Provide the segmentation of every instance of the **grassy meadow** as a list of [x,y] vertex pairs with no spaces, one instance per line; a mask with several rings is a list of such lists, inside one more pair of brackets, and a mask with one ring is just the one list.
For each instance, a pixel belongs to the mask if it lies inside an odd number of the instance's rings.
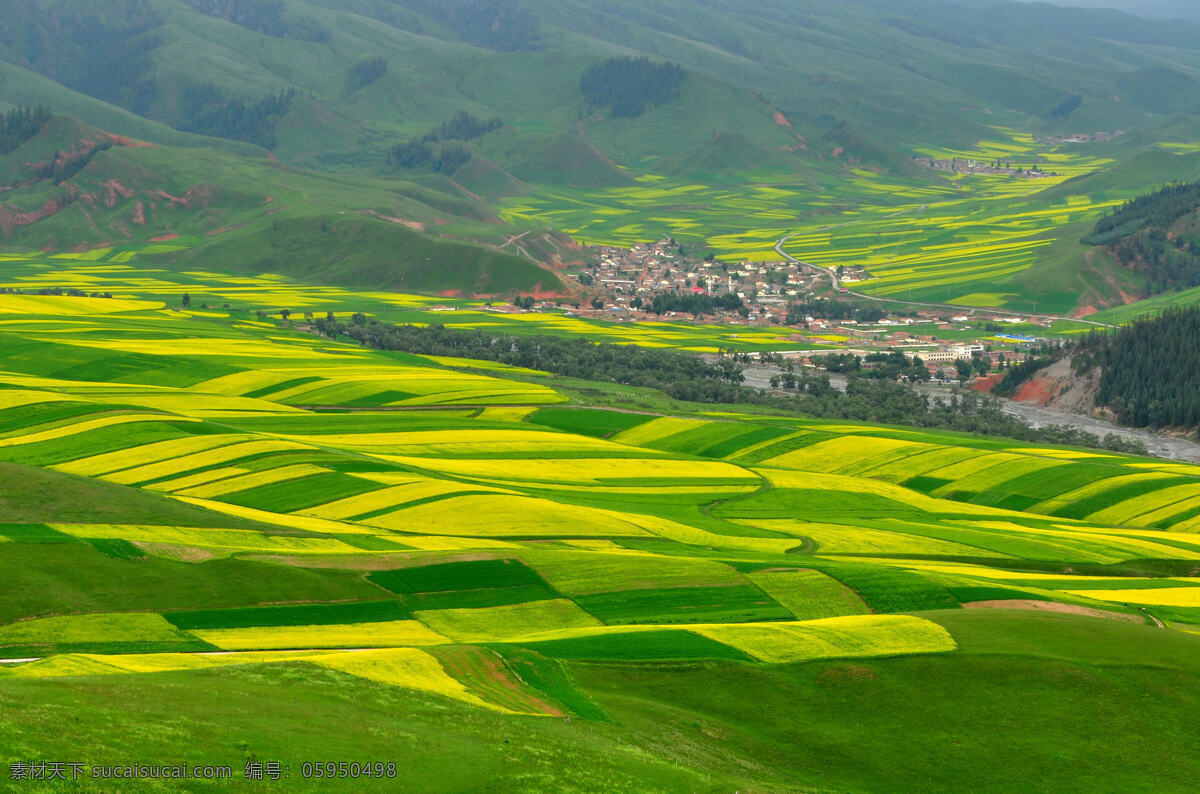
[[[519,326],[686,349],[733,344],[727,329],[597,324],[551,315],[494,315],[475,302],[313,287],[281,279],[135,268],[136,257],[114,250],[81,255],[10,257],[0,264],[0,287],[80,289],[112,298],[0,293],[0,578],[8,585],[0,606],[0,755],[5,763],[36,757],[138,755],[240,765],[252,757],[290,763],[294,790],[301,760],[398,759],[402,777],[368,785],[393,790],[875,790],[883,783],[906,791],[972,781],[977,791],[1066,786],[1061,752],[1088,769],[1090,790],[1122,790],[1155,764],[1147,753],[1101,752],[1141,735],[1177,760],[1158,790],[1184,790],[1195,775],[1195,735],[1176,727],[1195,698],[1200,615],[1200,467],[1092,451],[760,413],[629,411],[579,403],[575,381],[468,360],[379,353],[305,332],[302,313],[369,311],[383,318]],[[1018,755],[1044,773],[1014,784],[1009,766]],[[919,761],[901,764],[895,731],[910,736]],[[292,323],[254,313],[290,307]],[[343,725],[332,739],[317,726]]]

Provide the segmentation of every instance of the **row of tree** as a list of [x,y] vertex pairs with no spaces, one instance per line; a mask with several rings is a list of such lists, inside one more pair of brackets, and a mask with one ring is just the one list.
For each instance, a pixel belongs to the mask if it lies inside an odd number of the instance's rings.
[[576,337],[498,335],[493,331],[448,329],[437,324],[426,327],[385,325],[358,313],[344,324],[330,313],[313,323],[317,331],[331,338],[348,337],[374,349],[470,358],[541,370],[570,377],[656,389],[675,399],[704,403],[765,405],[774,410],[797,412],[813,416],[953,430],[999,436],[1033,442],[1060,443],[1144,452],[1142,448],[1112,436],[1102,439],[1071,427],[1034,428],[1003,412],[995,399],[972,392],[946,400],[932,400],[909,387],[891,380],[851,377],[845,394],[829,386],[828,376],[791,373],[796,385],[794,395],[776,396],[743,386],[744,375],[737,356],[721,356],[714,362],[682,352],[594,342]]
[[449,28],[464,41],[492,50],[508,52],[537,50],[541,45],[538,19],[520,5],[519,0],[387,0],[427,15]]
[[25,289],[9,287],[0,287],[0,294],[23,294],[47,296],[61,296],[107,298],[112,298],[112,292],[87,292],[76,288],[44,287],[36,289]]
[[583,74],[580,81],[580,89],[591,109],[609,106],[614,117],[634,117],[642,115],[650,107],[663,104],[677,98],[685,75],[683,68],[677,64],[654,61],[647,57],[614,57],[590,66]]
[[393,145],[386,153],[386,163],[393,168],[418,169],[428,167],[437,173],[451,175],[468,162],[473,155],[471,149],[461,143],[479,138],[502,127],[503,123],[500,118],[481,119],[465,111],[460,111],[455,116],[441,124],[421,137]]
[[185,90],[184,111],[187,118],[181,129],[200,134],[250,142],[271,150],[276,144],[276,126],[288,111],[295,97],[295,88],[290,88],[254,101],[227,98],[223,91],[212,82],[188,86]]
[[53,115],[49,107],[40,105],[35,108],[26,106],[13,109],[0,116],[0,155],[7,154],[15,150],[21,145],[39,132],[49,122]]
[[693,294],[665,293],[654,296],[645,306],[647,311],[659,315],[669,312],[686,313],[696,317],[715,314],[721,311],[740,311],[745,309],[742,299],[733,293],[726,293],[716,296],[698,293]]
[[896,351],[868,353],[864,358],[850,353],[831,354],[812,358],[813,363],[829,372],[836,372],[870,379],[895,381],[901,379],[918,382],[927,381],[931,378],[923,360],[914,356],[911,360],[904,352]]
[[1157,191],[1130,200],[1096,222],[1092,232],[1082,240],[1086,245],[1104,245],[1147,228],[1167,229],[1180,218],[1200,209],[1200,182],[1170,184]]
[[1152,294],[1200,286],[1200,240],[1193,234],[1182,234],[1171,237],[1165,228],[1152,227],[1124,238],[1112,245],[1110,249],[1121,264],[1142,273],[1147,278],[1147,290]]
[[364,58],[348,68],[345,79],[346,93],[350,94],[368,86],[380,79],[387,73],[387,59],[382,56],[372,56]]
[[861,306],[847,301],[824,298],[807,298],[789,304],[786,323],[790,325],[803,325],[806,317],[834,320],[854,320],[858,322],[877,322],[887,317],[888,313],[885,309],[875,306]]
[[42,165],[36,172],[37,178],[50,180],[59,183],[70,179],[86,167],[98,153],[112,149],[113,143],[111,139],[105,139],[95,143],[92,148],[84,150],[73,156],[64,156],[62,152],[55,150],[48,162]]

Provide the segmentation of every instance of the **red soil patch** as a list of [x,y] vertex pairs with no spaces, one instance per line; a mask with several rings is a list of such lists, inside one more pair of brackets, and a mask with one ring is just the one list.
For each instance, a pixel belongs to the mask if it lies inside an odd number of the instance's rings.
[[418,232],[425,232],[426,226],[422,223],[406,219],[396,216],[390,216],[374,210],[363,210],[364,214],[392,223],[401,225]]
[[81,207],[80,208],[89,224],[92,229],[98,232],[100,231],[97,225],[89,212]]
[[208,206],[219,190],[211,185],[200,184],[189,188],[182,197],[172,195],[161,189],[152,192],[156,195],[169,201],[174,204],[178,204],[188,209],[193,209]]
[[975,390],[984,393],[990,393],[1000,383],[1003,378],[1003,374],[995,374],[984,377],[976,378],[971,387]]
[[169,233],[150,238],[150,242],[163,242],[176,239],[180,236],[176,233]]
[[125,136],[117,135],[110,133],[105,133],[108,138],[114,145],[127,148],[158,148],[153,144],[148,142],[132,139]]
[[1043,378],[1035,377],[1022,385],[1013,398],[1016,402],[1034,403],[1041,407],[1045,405],[1053,398],[1054,393],[1049,382]]
[[36,210],[25,212],[14,212],[5,206],[0,205],[0,228],[9,232],[17,226],[29,225],[56,214],[66,207],[69,202],[64,196],[46,201],[41,207]]
[[833,150],[832,155],[834,158],[838,158],[842,155],[844,151],[844,147],[838,146]]
[[453,179],[448,180],[457,188],[472,198],[482,203],[484,200],[478,195],[469,190]]
[[778,110],[774,112],[773,119],[776,124],[790,128],[790,123],[786,117],[783,113]]
[[565,294],[560,291],[552,290],[542,290],[542,285],[540,282],[534,286],[532,293],[533,297],[538,300],[561,298],[566,297]]
[[274,200],[273,196],[268,196],[264,199],[264,203],[269,203],[273,201]]
[[441,218],[437,218],[434,222],[438,225],[448,225],[449,221],[446,220]]
[[461,290],[449,289],[451,290],[446,290],[436,293],[436,297],[461,297],[462,293]]
[[131,198],[134,194],[132,190],[121,185],[118,180],[114,178],[100,185],[106,189],[106,195],[104,199],[105,206],[110,207],[114,207],[118,202],[120,198]]
[[1084,318],[1099,311],[1100,310],[1093,306],[1083,306],[1076,309],[1073,315],[1076,318]]
[[133,220],[134,223],[140,225],[145,225],[145,204],[142,202],[137,202],[134,209]]

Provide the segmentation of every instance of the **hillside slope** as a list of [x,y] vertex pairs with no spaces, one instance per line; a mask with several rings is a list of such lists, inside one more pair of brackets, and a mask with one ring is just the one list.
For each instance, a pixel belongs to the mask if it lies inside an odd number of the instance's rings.
[[324,282],[380,289],[400,288],[485,294],[559,287],[556,275],[532,261],[499,250],[503,227],[482,203],[464,196],[460,198],[410,183],[382,182],[356,177],[335,177],[295,170],[268,158],[249,158],[212,148],[163,147],[110,134],[66,116],[54,116],[37,134],[0,159],[0,233],[8,244],[48,250],[79,250],[136,242],[158,243],[163,262],[200,267],[231,265],[250,271],[319,275]]

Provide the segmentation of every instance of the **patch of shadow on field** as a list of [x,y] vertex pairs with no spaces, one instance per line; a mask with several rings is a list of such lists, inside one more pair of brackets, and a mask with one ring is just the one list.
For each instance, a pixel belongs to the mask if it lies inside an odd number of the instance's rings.
[[1029,599],[1006,599],[1002,600],[979,601],[962,604],[964,608],[971,609],[989,608],[1006,609],[1016,609],[1046,611],[1089,616],[1140,624],[1144,622],[1139,616],[1096,609],[1079,605],[1050,601],[1044,601]]
[[279,528],[211,511],[138,489],[30,466],[0,462],[0,515],[6,523],[61,523],[138,524],[263,530],[278,534]]

